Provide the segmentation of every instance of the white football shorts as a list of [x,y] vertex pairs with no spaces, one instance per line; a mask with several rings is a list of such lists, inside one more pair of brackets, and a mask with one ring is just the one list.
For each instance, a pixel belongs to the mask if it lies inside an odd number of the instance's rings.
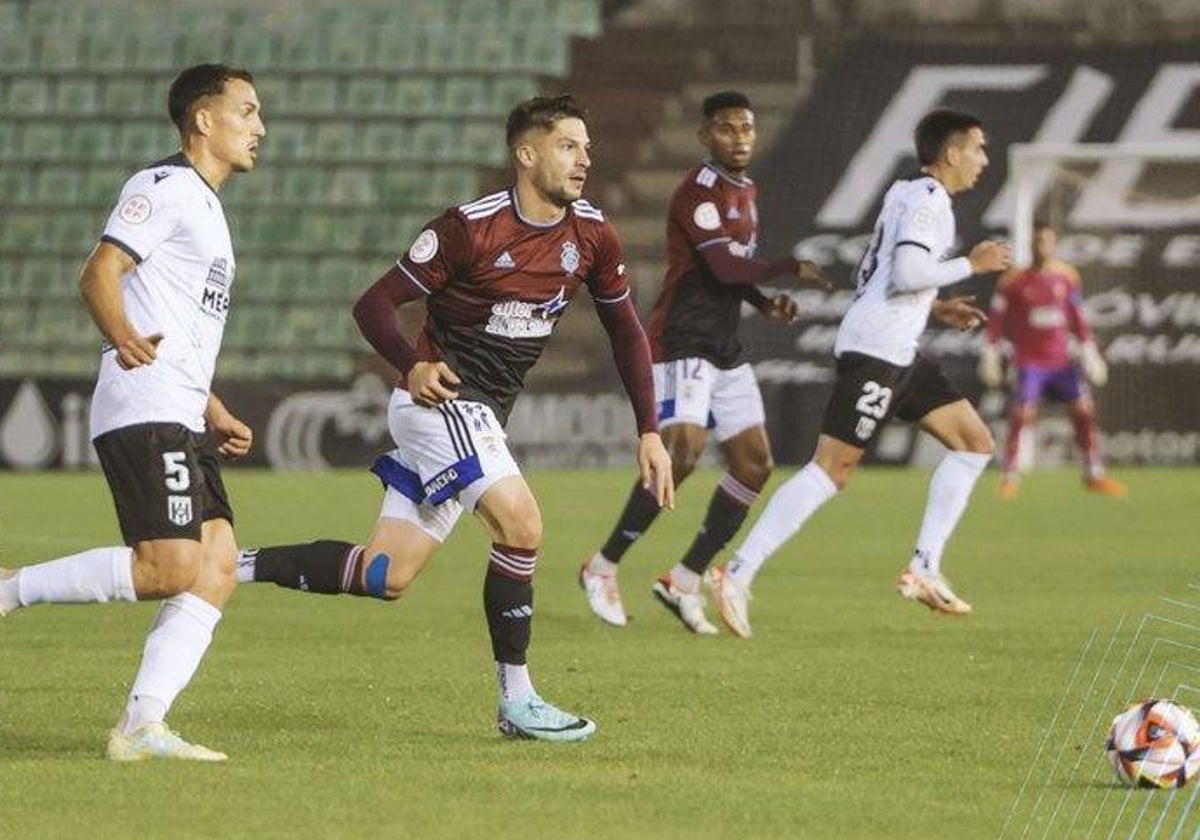
[[505,433],[491,408],[479,402],[452,400],[432,408],[416,405],[407,391],[397,388],[393,392],[388,409],[388,427],[397,448],[376,460],[372,469],[387,488],[379,517],[394,518],[411,522],[439,541],[444,541],[452,530],[463,510],[473,510],[482,494],[501,478],[521,473],[507,446]]
[[694,357],[653,364],[654,383],[660,427],[686,423],[713,429],[719,441],[725,441],[752,427],[765,424],[765,413],[761,394],[751,366],[745,363],[729,370],[722,370],[705,359]]

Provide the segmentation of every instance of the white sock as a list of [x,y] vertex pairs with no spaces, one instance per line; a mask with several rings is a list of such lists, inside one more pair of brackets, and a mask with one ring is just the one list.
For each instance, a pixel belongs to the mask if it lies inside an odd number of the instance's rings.
[[670,580],[675,589],[689,594],[693,594],[699,591],[701,580],[701,576],[681,563],[677,563],[669,573]]
[[502,700],[519,700],[533,693],[533,688],[527,665],[519,665],[497,662],[497,676],[499,689]]
[[186,687],[195,673],[212,639],[214,629],[222,616],[220,610],[192,593],[183,593],[164,601],[145,643],[142,661],[131,690],[124,723],[126,732],[131,732],[147,724],[162,722],[178,694]]
[[247,549],[239,552],[236,562],[235,576],[239,583],[253,583],[256,566],[256,560],[259,549]]
[[132,570],[132,550],[127,547],[107,547],[87,550],[81,553],[22,568],[17,575],[17,592],[22,607],[38,603],[83,603],[106,602],[114,600],[136,601]]
[[965,508],[975,484],[992,456],[978,453],[955,451],[947,454],[935,470],[931,481],[926,509],[910,568],[913,572],[938,575],[943,551]]
[[837,492],[837,487],[823,469],[813,461],[776,489],[747,537],[735,553],[727,568],[729,577],[744,590],[752,585],[755,576],[768,557],[801,528],[808,518]]
[[606,558],[601,552],[597,551],[589,560],[587,565],[588,571],[594,574],[606,576],[616,576],[620,564],[614,563]]

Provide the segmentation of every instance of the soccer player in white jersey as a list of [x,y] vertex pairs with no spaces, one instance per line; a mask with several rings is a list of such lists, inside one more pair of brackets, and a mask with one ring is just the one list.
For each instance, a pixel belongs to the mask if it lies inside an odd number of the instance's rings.
[[898,592],[939,612],[963,615],[972,607],[955,594],[940,571],[943,550],[964,510],[975,483],[991,457],[994,444],[988,428],[972,406],[933,362],[917,353],[918,341],[930,314],[959,329],[971,329],[987,319],[966,297],[937,301],[938,289],[980,274],[1005,270],[1012,259],[1008,245],[991,241],[979,242],[967,257],[947,258],[956,238],[951,196],[972,188],[987,165],[986,138],[979,119],[959,112],[939,109],[924,116],[916,128],[915,141],[921,176],[896,182],[887,193],[871,239],[857,272],[857,293],[842,322],[835,342],[836,378],[813,460],[775,491],[759,519],[727,567],[713,569],[711,579],[715,602],[726,625],[739,636],[751,636],[747,607],[751,584],[759,568],[815,511],[846,484],[872,440],[893,416],[916,424],[950,449],[933,474],[926,510],[912,559],[897,581]]
[[226,755],[186,741],[166,727],[164,719],[175,698],[190,681],[210,643],[223,606],[236,587],[233,516],[221,478],[218,455],[234,459],[250,451],[251,431],[209,390],[228,312],[235,265],[229,231],[217,191],[233,173],[252,170],[265,131],[251,74],[221,65],[205,64],[184,70],[169,87],[168,110],[181,135],[181,152],[135,173],[125,184],[101,238],[87,260],[80,281],[83,298],[105,341],[91,407],[91,435],[113,497],[125,546],[99,548],[14,570],[0,570],[0,615],[40,603],[74,603],[166,599],[146,639],[142,660],[125,710],[109,737],[108,757],[118,762],[165,758],[220,762]]

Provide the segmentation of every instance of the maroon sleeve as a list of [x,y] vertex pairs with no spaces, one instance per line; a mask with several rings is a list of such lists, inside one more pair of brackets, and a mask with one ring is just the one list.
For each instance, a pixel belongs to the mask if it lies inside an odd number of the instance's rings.
[[408,277],[398,264],[393,266],[361,295],[353,307],[353,315],[360,332],[382,358],[395,367],[404,378],[419,359],[415,350],[402,335],[396,311],[403,304],[423,297],[426,293]]
[[617,368],[634,410],[639,436],[658,429],[649,344],[630,297],[626,296],[618,302],[598,305],[596,309],[601,322],[608,334]]
[[432,294],[447,284],[456,276],[465,272],[470,263],[471,243],[464,219],[456,210],[450,209],[424,227],[407,251],[397,261],[398,269],[427,294]]
[[587,278],[587,283],[589,290],[597,304],[607,304],[616,302],[629,297],[629,288],[621,243],[614,227],[607,220],[601,226],[596,249],[596,257]]
[[773,261],[767,261],[749,257],[739,257],[730,252],[729,248],[718,243],[698,250],[706,266],[719,282],[726,284],[754,285],[778,276],[790,274],[795,276],[798,270],[798,262],[792,256]]

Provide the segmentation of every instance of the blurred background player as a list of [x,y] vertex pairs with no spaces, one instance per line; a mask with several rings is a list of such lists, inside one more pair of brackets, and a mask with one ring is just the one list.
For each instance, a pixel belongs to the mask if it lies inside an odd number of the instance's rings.
[[[497,725],[505,736],[560,741],[586,739],[596,728],[592,721],[549,705],[534,691],[527,665],[533,610],[533,577],[543,533],[539,506],[507,446],[504,428],[528,370],[536,363],[555,325],[581,284],[591,292],[636,416],[641,484],[656,505],[674,506],[669,457],[657,432],[649,346],[634,308],[617,233],[600,210],[580,198],[591,162],[585,111],[572,97],[536,97],[517,106],[508,117],[507,141],[516,175],[515,186],[448,210],[430,222],[392,268],[361,296],[353,311],[360,330],[377,352],[401,373],[388,410],[388,423],[396,448],[372,467],[386,486],[377,527],[365,546],[332,540],[243,551],[238,577],[319,593],[346,593],[398,599],[449,535],[463,510],[474,512],[493,538],[484,583],[484,606],[492,642],[500,696]],[[417,348],[411,347],[400,331],[397,307],[425,298],[428,313]]]
[[915,130],[915,144],[922,175],[891,185],[857,272],[857,293],[840,326],[835,343],[836,378],[812,462],[777,489],[727,568],[712,569],[711,586],[720,615],[734,633],[749,638],[748,602],[751,584],[760,567],[815,511],[846,485],[869,445],[893,416],[916,424],[950,450],[935,469],[914,554],[896,582],[899,593],[942,613],[967,614],[972,607],[954,593],[940,571],[942,553],[993,450],[992,436],[980,416],[934,362],[918,353],[918,342],[931,313],[951,326],[970,330],[987,317],[962,297],[939,303],[936,290],[972,276],[1007,269],[1011,257],[1008,246],[987,240],[976,245],[967,257],[945,258],[955,242],[956,225],[950,196],[972,189],[989,162],[981,120],[959,111],[937,110],[924,115]]
[[[676,488],[691,474],[706,445],[709,429],[714,430],[728,468],[712,497],[704,520],[690,548],[673,568],[661,575],[652,587],[655,597],[695,633],[710,634],[718,632],[705,616],[700,580],[712,558],[736,533],[770,475],[773,465],[760,392],[750,365],[744,361],[738,333],[742,303],[749,302],[771,319],[787,323],[797,316],[796,303],[786,293],[769,298],[753,285],[779,276],[824,282],[817,266],[788,257],[769,262],[754,258],[757,244],[756,186],[746,173],[756,144],[755,117],[748,96],[734,90],[712,94],[703,101],[699,140],[709,154],[686,174],[672,196],[667,224],[669,264],[662,290],[654,305],[649,328],[659,423],[671,458]],[[592,610],[607,623],[623,627],[627,620],[617,584],[617,567],[628,548],[651,526],[661,507],[643,487],[635,486],[607,542],[581,566],[580,582]]]
[[[1035,225],[1032,266],[1007,273],[998,283],[991,307],[987,336],[978,371],[981,380],[988,388],[999,388],[1004,380],[1002,342],[1007,342],[1015,370],[1015,387],[1011,399],[1000,494],[1007,500],[1018,495],[1020,475],[1019,460],[1022,433],[1036,422],[1038,405],[1044,398],[1067,403],[1083,467],[1083,481],[1087,490],[1124,499],[1128,487],[1106,475],[1099,445],[1094,404],[1084,379],[1100,388],[1108,381],[1107,365],[1095,343],[1084,313],[1080,280],[1076,267],[1056,258],[1057,233],[1049,224],[1040,222]],[[1079,341],[1079,366],[1070,356],[1070,334]]]
[[169,113],[181,136],[181,152],[137,172],[125,184],[100,240],[88,258],[79,283],[84,300],[105,341],[91,407],[91,435],[113,497],[126,547],[99,548],[9,572],[0,570],[0,615],[39,603],[73,603],[166,599],[146,639],[142,661],[124,714],[108,741],[108,757],[121,762],[159,758],[222,761],[226,755],[185,741],[165,727],[164,719],[174,700],[192,679],[210,643],[223,606],[236,586],[233,517],[216,456],[239,457],[251,450],[251,432],[209,391],[229,309],[235,266],[231,238],[217,191],[233,173],[252,170],[265,129],[250,73],[208,63],[184,70],[172,83],[168,97]]

